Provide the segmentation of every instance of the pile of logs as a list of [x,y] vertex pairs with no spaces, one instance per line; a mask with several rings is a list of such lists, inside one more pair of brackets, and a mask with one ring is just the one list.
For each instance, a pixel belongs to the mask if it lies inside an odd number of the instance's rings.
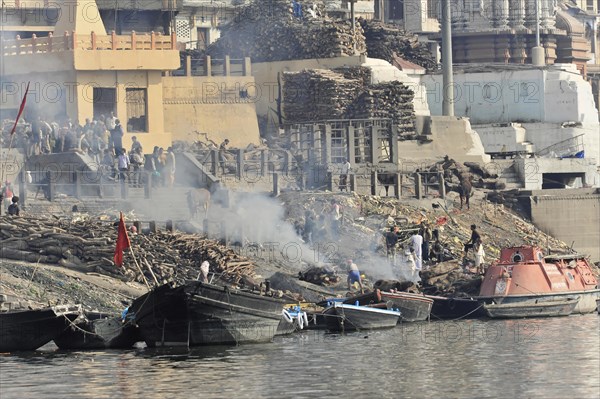
[[455,294],[478,295],[481,282],[480,278],[472,278],[464,273],[463,268],[459,265],[458,261],[451,261],[437,264],[420,273],[422,281],[423,292],[430,295],[447,294]]
[[[61,220],[36,217],[23,217],[19,218],[3,217],[0,221],[0,258],[59,265],[83,272],[96,272],[110,275],[125,280],[154,281],[150,268],[160,283],[197,278],[200,271],[200,264],[205,260],[209,261],[212,273],[219,275],[223,280],[242,285],[254,285],[252,279],[255,275],[255,264],[251,261],[218,242],[198,235],[160,231],[154,234],[130,234],[131,247],[140,268],[137,267],[130,251],[124,252],[124,263],[122,267],[116,267],[113,261],[117,232],[117,223],[86,219],[81,221]],[[140,273],[140,269],[144,272],[144,278]]]
[[380,118],[384,118],[391,119],[396,126],[401,137],[410,138],[415,132],[415,128],[414,124],[415,120],[414,107],[412,101],[414,96],[414,92],[401,82],[395,81],[370,85],[367,90],[363,91],[354,102],[348,112],[349,117],[357,119]]
[[235,19],[221,29],[221,37],[207,49],[207,53],[217,59],[228,55],[234,58],[251,57],[254,62],[264,62],[296,59],[325,58],[354,54],[354,45],[360,54],[367,49],[360,25],[356,27],[354,37],[350,21],[332,20],[324,17],[322,1],[302,2],[302,16],[294,13],[292,2],[285,0],[257,0],[237,10]]
[[401,138],[411,138],[415,131],[414,123],[415,119],[413,102],[414,92],[402,83],[397,81],[375,84],[370,84],[371,77],[369,69],[362,67],[346,67],[332,70],[316,69],[284,73],[283,107],[286,123],[298,123],[310,121],[319,121],[331,119],[357,119],[384,118],[391,119],[398,127]]
[[347,79],[342,74],[329,70],[319,69],[296,72],[284,72],[284,95],[283,112],[288,123],[311,121],[317,121],[329,119],[342,119],[346,117],[348,109],[361,90],[362,82],[356,79]]
[[364,32],[368,55],[369,57],[383,59],[393,64],[396,55],[415,64],[419,65],[430,71],[436,70],[438,66],[433,55],[426,45],[418,41],[417,36],[406,32],[392,25],[387,24],[374,20],[367,20],[360,18],[359,22]]

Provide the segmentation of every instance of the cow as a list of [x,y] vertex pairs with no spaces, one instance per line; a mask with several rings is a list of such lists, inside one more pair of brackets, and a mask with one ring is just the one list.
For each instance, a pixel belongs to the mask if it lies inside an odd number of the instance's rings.
[[460,199],[460,209],[463,210],[463,203],[467,205],[467,209],[470,209],[470,205],[469,202],[472,195],[472,189],[471,178],[470,174],[464,173],[460,175],[460,183],[458,187],[458,191]]
[[187,194],[187,200],[192,220],[198,215],[198,211],[201,206],[204,210],[204,214],[206,219],[208,216],[208,211],[210,203],[211,198],[211,194],[209,190],[202,188],[190,190]]

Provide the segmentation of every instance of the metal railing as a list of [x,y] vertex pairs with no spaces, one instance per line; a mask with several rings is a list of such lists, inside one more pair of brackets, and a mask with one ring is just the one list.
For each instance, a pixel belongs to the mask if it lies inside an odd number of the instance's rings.
[[564,140],[552,145],[545,148],[534,154],[538,157],[565,158],[583,157],[584,145],[583,138],[585,134],[582,134],[577,136]]

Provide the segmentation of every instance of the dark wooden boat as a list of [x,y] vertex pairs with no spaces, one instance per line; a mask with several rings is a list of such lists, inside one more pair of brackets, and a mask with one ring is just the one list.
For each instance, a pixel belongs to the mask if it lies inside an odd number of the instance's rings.
[[273,339],[282,316],[283,301],[254,293],[195,281],[190,281],[183,285],[177,286],[171,283],[156,288],[134,301],[129,310],[139,328],[140,335],[149,347],[164,346],[192,346],[218,344],[232,344],[266,342]]
[[431,312],[431,318],[435,320],[438,319],[458,319],[467,318],[471,319],[476,318],[486,317],[486,312],[484,311],[482,303],[472,298],[452,298],[437,296],[426,295],[427,298],[433,299],[433,302]]
[[79,350],[84,349],[124,349],[131,348],[134,344],[140,340],[138,330],[133,320],[127,320],[123,321],[121,315],[113,315],[97,312],[85,312],[85,317],[61,333],[58,337],[54,339],[55,344],[61,349]]
[[51,341],[57,337],[74,321],[82,315],[82,310],[80,305],[60,305],[56,306],[34,310],[17,310],[0,313],[0,352],[28,351],[35,350]]
[[372,292],[355,296],[345,299],[343,303],[365,306],[374,304],[391,302],[393,308],[398,309],[401,313],[401,321],[410,322],[427,320],[430,315],[432,305],[434,300],[424,295],[405,292],[387,292],[376,289]]
[[308,318],[308,314],[299,307],[301,306],[294,306],[283,309],[282,313],[283,313],[275,334],[276,336],[287,335],[291,334],[298,331],[309,328]]
[[568,316],[573,312],[579,301],[580,297],[564,298],[553,300],[538,300],[526,302],[509,303],[495,304],[497,303],[484,304],[483,307],[488,316],[492,318],[516,318],[539,317],[547,317]]
[[396,326],[401,315],[400,311],[380,308],[371,306],[360,306],[347,304],[338,302],[334,302],[332,305],[323,311],[328,330],[333,331],[344,331],[365,330],[387,328],[392,328]]

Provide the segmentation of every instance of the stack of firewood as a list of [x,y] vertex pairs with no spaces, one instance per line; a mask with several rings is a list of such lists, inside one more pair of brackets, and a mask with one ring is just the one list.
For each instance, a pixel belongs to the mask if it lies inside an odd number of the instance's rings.
[[283,110],[286,123],[297,123],[309,121],[319,121],[331,119],[357,119],[380,118],[390,119],[398,126],[401,136],[411,136],[415,133],[414,123],[415,119],[414,108],[412,101],[414,94],[406,85],[397,81],[375,84],[370,84],[371,75],[368,69],[363,67],[346,67],[333,70],[318,69],[284,73]]
[[320,69],[316,70],[306,70],[299,72],[284,72],[284,99],[283,110],[287,122],[293,122],[316,121],[328,119],[340,119],[345,117],[348,109],[362,88],[362,82],[355,79],[346,79],[343,75],[329,70]]
[[22,217],[18,218],[4,217],[0,219],[0,258],[59,265],[83,272],[97,272],[128,280],[143,282],[142,271],[146,280],[153,281],[152,271],[160,283],[171,281],[181,281],[197,278],[200,271],[200,264],[206,260],[211,264],[211,271],[225,280],[236,284],[247,283],[254,277],[255,264],[245,257],[236,254],[233,250],[216,241],[194,234],[175,233],[160,231],[154,234],[130,234],[132,252],[126,251],[124,255],[124,263],[122,267],[116,267],[113,261],[117,232],[117,224],[88,219],[79,221],[62,220],[33,217]]
[[400,135],[412,135],[415,131],[414,121],[415,121],[414,107],[412,101],[414,96],[414,92],[401,82],[393,81],[371,85],[359,95],[348,112],[349,117],[356,119],[381,118],[391,119],[398,128]]
[[237,9],[235,18],[222,28],[221,37],[207,49],[207,53],[212,56],[218,58],[228,55],[234,58],[251,57],[254,62],[263,62],[296,59],[323,58],[354,54],[354,45],[359,53],[365,52],[366,48],[361,26],[357,24],[354,36],[350,21],[335,21],[324,17],[322,0],[301,4],[302,10],[301,16],[295,12],[290,1],[284,0],[258,0]]
[[438,65],[433,55],[426,45],[418,41],[417,36],[406,32],[393,25],[385,24],[379,21],[371,20],[367,20],[360,18],[359,22],[363,29],[366,41],[368,57],[377,58],[386,60],[392,64],[394,61],[394,56],[396,55],[423,67],[429,71],[436,70]]

